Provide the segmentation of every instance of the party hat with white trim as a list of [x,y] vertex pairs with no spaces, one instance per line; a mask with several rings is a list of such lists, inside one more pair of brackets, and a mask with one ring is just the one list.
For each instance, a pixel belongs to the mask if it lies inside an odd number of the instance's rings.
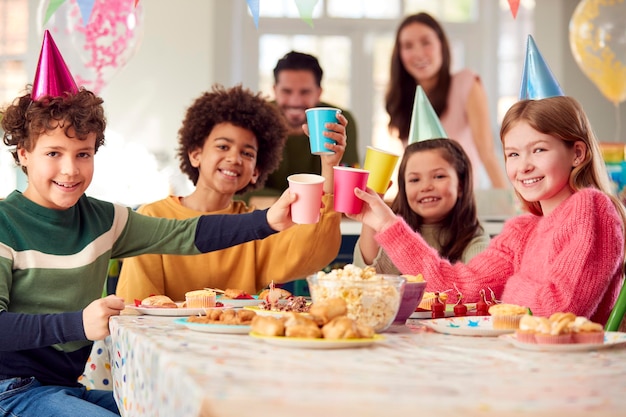
[[67,93],[73,94],[78,93],[78,88],[73,77],[70,72],[49,31],[45,30],[42,47],[33,84],[31,96],[32,100],[38,100],[45,96],[58,97],[62,96]]
[[564,94],[559,84],[538,49],[532,36],[528,35],[527,49],[519,96],[519,100],[530,99],[541,99],[556,96],[563,96]]
[[421,141],[438,138],[448,138],[448,137],[435,111],[427,97],[422,87],[418,84],[416,91],[413,108],[408,139],[409,144]]

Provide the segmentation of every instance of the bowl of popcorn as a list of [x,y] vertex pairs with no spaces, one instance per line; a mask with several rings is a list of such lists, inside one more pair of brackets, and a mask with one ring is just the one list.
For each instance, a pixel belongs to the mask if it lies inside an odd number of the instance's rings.
[[416,275],[403,275],[407,281],[405,285],[404,290],[399,309],[394,321],[394,324],[404,324],[406,321],[416,310],[423,298],[426,286],[426,282],[421,274]]
[[307,280],[313,304],[327,299],[339,297],[346,301],[348,311],[347,316],[362,324],[372,327],[376,332],[380,332],[388,328],[393,322],[400,306],[406,280],[404,276],[377,274],[373,267],[360,268],[349,263],[341,269],[334,269],[327,273],[322,271],[308,277]]

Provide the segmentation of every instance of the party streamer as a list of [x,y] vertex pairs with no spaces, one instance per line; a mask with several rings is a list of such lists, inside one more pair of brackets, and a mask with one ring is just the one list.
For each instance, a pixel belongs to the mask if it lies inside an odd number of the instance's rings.
[[313,27],[313,23],[312,16],[313,10],[317,4],[319,0],[294,0],[299,11],[300,16],[302,20],[306,22],[310,27]]
[[50,0],[46,11],[44,20],[43,25],[47,23],[50,18],[57,10],[66,0]]
[[83,23],[86,27],[89,23],[90,19],[95,1],[96,0],[77,0],[78,5],[80,10]]
[[508,0],[509,5],[514,19],[515,19],[517,14],[520,2],[520,0]]
[[254,20],[255,27],[258,29],[259,12],[260,4],[260,0],[247,0],[247,3]]

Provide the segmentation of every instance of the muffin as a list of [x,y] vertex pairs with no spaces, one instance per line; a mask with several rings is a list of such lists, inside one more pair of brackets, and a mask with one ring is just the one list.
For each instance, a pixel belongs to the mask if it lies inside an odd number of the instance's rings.
[[535,335],[538,331],[538,328],[543,325],[543,326],[549,327],[549,322],[547,318],[542,318],[525,314],[520,320],[518,329],[516,331],[516,337],[518,341],[525,343],[536,343]]
[[554,313],[548,320],[549,325],[541,326],[538,327],[538,332],[535,336],[535,339],[538,344],[564,344],[571,343],[572,339],[569,325],[573,322],[576,317],[573,313]]
[[196,290],[185,293],[186,300],[185,305],[188,308],[204,308],[215,307],[216,303],[216,292],[209,290]]
[[593,322],[585,317],[579,317],[581,316],[575,318],[573,322],[569,323],[569,326],[573,343],[579,343],[598,344],[604,342],[604,328],[598,323]]
[[520,321],[524,316],[528,314],[528,308],[522,306],[511,304],[497,304],[490,306],[488,311],[492,318],[492,324],[494,329],[514,330],[518,329]]
[[[431,310],[431,307],[435,300],[435,292],[425,292],[419,305],[418,304],[418,309],[429,310]],[[440,292],[439,295],[440,300],[445,304],[447,300],[448,296],[446,293]]]

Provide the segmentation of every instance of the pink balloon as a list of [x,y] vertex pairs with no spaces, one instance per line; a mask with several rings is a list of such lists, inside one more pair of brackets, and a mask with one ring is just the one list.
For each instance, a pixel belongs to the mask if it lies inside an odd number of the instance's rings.
[[[143,10],[140,3],[135,7],[135,0],[95,0],[89,22],[85,25],[76,0],[66,0],[51,17],[45,25],[40,24],[42,31],[48,29],[52,34],[77,84],[98,94],[128,62],[139,48],[143,34]],[[50,0],[41,0],[39,8],[39,19],[43,21]]]

